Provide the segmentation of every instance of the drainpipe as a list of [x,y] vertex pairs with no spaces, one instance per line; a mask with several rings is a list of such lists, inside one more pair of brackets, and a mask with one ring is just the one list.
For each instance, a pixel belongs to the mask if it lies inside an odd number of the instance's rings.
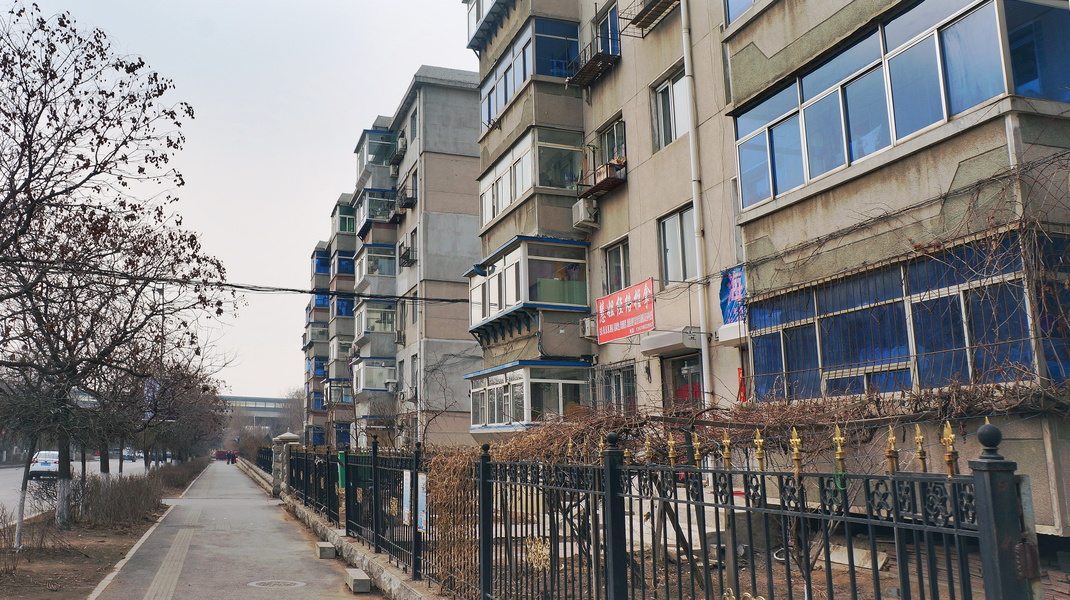
[[[697,133],[697,104],[695,96],[694,71],[693,67],[690,18],[689,13],[689,0],[681,0],[681,28],[684,64],[685,87],[687,95],[690,162],[694,232],[697,252],[696,263],[696,270],[700,277],[706,278],[705,252],[703,231],[704,215],[701,190],[700,150]],[[713,406],[710,341],[708,310],[708,281],[704,281],[700,288],[699,320],[702,369],[702,385],[704,405],[708,408]]]

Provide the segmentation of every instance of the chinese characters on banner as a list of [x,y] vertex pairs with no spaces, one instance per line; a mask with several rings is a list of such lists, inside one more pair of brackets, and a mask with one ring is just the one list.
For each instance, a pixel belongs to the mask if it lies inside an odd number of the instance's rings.
[[654,278],[645,281],[596,300],[597,318],[597,343],[602,344],[654,329],[655,324],[654,311]]
[[743,266],[738,266],[723,271],[720,293],[720,303],[724,325],[746,320],[746,308],[744,304],[744,299],[746,291]]

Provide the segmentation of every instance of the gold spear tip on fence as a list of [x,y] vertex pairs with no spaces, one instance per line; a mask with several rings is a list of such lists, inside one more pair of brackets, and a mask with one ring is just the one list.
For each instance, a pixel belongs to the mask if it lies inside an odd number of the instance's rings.
[[888,450],[893,452],[897,451],[895,444],[895,434],[893,426],[889,424],[888,429]]
[[843,443],[845,440],[837,423],[835,426],[835,431],[833,439],[835,450],[838,454],[843,453]]
[[947,448],[948,452],[953,450],[956,437],[953,431],[949,421],[945,421],[945,425],[943,431],[943,437],[941,441]]
[[722,443],[726,450],[730,449],[731,445],[731,439],[728,434],[726,429],[723,434]]
[[919,424],[915,424],[916,433],[914,439],[917,445],[919,450],[923,450],[925,439]]
[[801,444],[801,440],[795,427],[792,427],[792,435],[790,439],[790,445],[793,452],[799,452]]
[[990,420],[988,416],[986,416],[985,419],[985,424],[989,424],[990,426]]
[[701,452],[701,440],[698,436],[694,436],[694,454],[695,466],[697,467],[701,466],[702,455]]

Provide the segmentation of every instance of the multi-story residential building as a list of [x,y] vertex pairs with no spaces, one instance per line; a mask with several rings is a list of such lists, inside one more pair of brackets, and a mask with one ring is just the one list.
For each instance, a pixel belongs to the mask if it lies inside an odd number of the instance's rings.
[[[480,173],[482,258],[471,268],[471,331],[483,346],[484,368],[471,374],[473,434],[494,436],[581,409],[677,411],[771,401],[868,408],[870,416],[926,421],[921,415],[999,416],[1009,439],[1000,448],[1033,479],[1039,531],[1069,535],[1070,428],[1052,414],[1067,405],[1068,334],[1066,255],[1070,233],[1070,52],[1070,7],[1046,0],[621,0],[467,0],[470,46],[480,56]],[[933,422],[923,426],[931,443],[941,438]]]
[[[484,347],[484,369],[470,375],[473,393],[473,433],[493,436],[585,408],[618,412],[694,410],[737,395],[740,351],[714,353],[710,333],[720,326],[715,283],[722,268],[739,263],[732,210],[721,200],[731,167],[720,148],[732,125],[726,117],[721,68],[710,59],[719,49],[707,3],[693,4],[690,15],[705,33],[685,37],[679,2],[620,3],[568,0],[468,1],[470,46],[481,55],[481,215],[484,258],[471,270],[471,330]],[[607,328],[622,309],[605,303],[612,294],[647,309],[640,335],[609,343]],[[695,86],[707,93],[696,109]],[[732,372],[731,379],[714,376],[718,372]],[[596,344],[600,328],[605,344]]]
[[935,414],[999,414],[1005,437],[1000,449],[1031,479],[1039,532],[1070,535],[1070,426],[1050,410],[1066,403],[1067,366],[1070,356],[1066,263],[1070,226],[1067,159],[1070,143],[1070,5],[1039,0],[951,0],[836,2],[730,2],[720,37],[726,53],[738,172],[739,229],[744,243],[752,398],[795,401],[866,398],[877,414],[931,411]]
[[476,130],[477,99],[475,73],[425,66],[418,70],[393,117],[379,116],[356,143],[357,177],[355,192],[341,196],[332,213],[332,238],[318,245],[313,258],[313,289],[318,292],[310,303],[306,336],[308,441],[343,446],[351,441],[364,446],[374,434],[384,443],[471,443],[468,431],[469,397],[462,378],[479,359],[476,343],[465,330],[467,284],[462,274],[478,257],[475,181],[477,159]]

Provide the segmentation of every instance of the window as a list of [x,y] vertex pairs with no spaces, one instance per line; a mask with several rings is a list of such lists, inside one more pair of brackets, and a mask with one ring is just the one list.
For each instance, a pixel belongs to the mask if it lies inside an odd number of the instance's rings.
[[535,45],[534,72],[541,75],[547,75],[557,77],[568,77],[573,74],[569,68],[570,63],[575,59],[578,53],[578,28],[576,24],[542,19],[536,19],[534,23],[535,39]]
[[361,331],[369,333],[391,333],[395,331],[395,307],[388,305],[384,305],[376,303],[363,303],[357,313],[358,332]]
[[667,286],[675,283],[679,283],[698,275],[696,265],[697,254],[694,233],[693,208],[689,207],[682,211],[669,216],[659,221],[659,229],[661,249],[662,275],[662,283]]
[[414,141],[419,137],[418,122],[418,113],[416,108],[414,108],[410,116],[409,130]]
[[[995,3],[984,1],[965,11],[971,0],[926,0],[887,21],[834,56],[787,83],[785,87],[736,117],[738,173],[742,208],[748,208],[861,159],[1004,92],[1004,76]],[[1007,5],[1008,19],[1015,15],[1050,13],[1054,23],[1063,18],[1063,33],[1070,24],[1070,11],[1010,0]],[[1028,91],[1035,62],[1029,49],[1016,54],[1014,48],[1027,48],[1028,42],[1017,46],[1012,33],[1012,63],[1017,81]],[[659,91],[659,115],[665,102],[664,85]],[[659,132],[664,138],[669,132],[662,119]],[[1070,83],[1066,68],[1056,77]],[[1023,25],[1021,36],[1028,37],[1028,26]]]
[[325,377],[327,373],[326,366],[328,360],[327,357],[315,357],[312,362],[312,371],[314,376]]
[[607,294],[619,291],[631,285],[630,282],[629,251],[628,242],[623,242],[610,247],[605,250],[606,272],[606,292]]
[[727,0],[726,10],[727,16],[727,21],[730,23],[737,19],[754,4],[756,0]]
[[690,355],[684,357],[669,359],[664,362],[666,373],[665,379],[667,388],[664,396],[672,401],[666,403],[666,407],[670,412],[672,408],[689,409],[701,406],[703,401],[702,390],[702,372],[701,359],[699,355]]
[[592,377],[593,390],[598,399],[598,408],[604,411],[616,414],[634,414],[637,409],[636,393],[637,393],[635,370],[634,364],[623,365],[617,364],[597,367],[591,371]]
[[354,386],[357,393],[370,390],[379,391],[388,391],[386,382],[390,380],[396,380],[394,361],[386,359],[363,359],[355,362],[353,368]]
[[415,198],[419,197],[418,190],[419,192],[418,179],[418,170],[413,170],[410,181],[410,197]]
[[533,168],[532,159],[535,134],[531,133],[522,138],[509,152],[504,154],[494,166],[479,180],[481,221],[484,225],[506,209],[510,204],[521,197],[532,186],[533,176]]
[[1010,33],[1010,55],[1015,93],[1024,96],[1066,102],[1070,102],[1070,69],[1066,68],[1066,56],[1070,55],[1070,45],[1067,34],[1070,29],[1070,7],[1058,7],[1033,1],[1005,0],[1007,28]]
[[355,232],[355,212],[353,208],[348,206],[340,206],[337,208],[336,225],[336,230],[341,233],[351,233]]
[[417,354],[413,354],[410,363],[410,380],[415,384],[419,379],[419,369],[420,371],[419,362],[419,358]]
[[353,253],[344,251],[336,253],[332,264],[333,266],[333,271],[332,275],[350,275],[354,274],[354,264]]
[[604,165],[614,163],[619,165],[623,165],[626,159],[625,134],[625,125],[624,121],[618,121],[602,131],[599,135],[598,147],[596,147],[596,166]]
[[568,189],[574,189],[581,174],[582,150],[582,135],[577,133],[545,129],[539,129],[537,133],[537,165],[538,173],[537,186]]
[[617,6],[613,5],[601,20],[597,24],[597,38],[598,42],[597,47],[598,52],[605,54],[616,55],[620,55],[619,23]]
[[410,323],[414,325],[417,324],[418,318],[418,306],[417,302],[414,298],[411,302],[410,319]]
[[320,411],[325,410],[324,395],[322,392],[314,392],[311,394],[312,402],[312,410]]
[[587,287],[586,246],[581,244],[553,244],[526,240],[494,259],[486,261],[481,267],[486,275],[472,275],[470,279],[470,296],[471,324],[475,325],[523,302],[563,305],[587,306]]
[[396,276],[396,249],[394,245],[364,244],[357,256],[357,274],[361,276],[373,275]]
[[661,84],[656,89],[654,99],[655,150],[663,148],[686,132],[688,128],[689,118],[689,106],[684,73],[680,72]]
[[330,298],[329,294],[323,293],[316,293],[314,296],[314,306],[317,308],[328,308],[330,304]]
[[313,274],[329,274],[331,271],[331,263],[329,255],[326,251],[316,251],[313,256]]
[[353,317],[354,299],[352,298],[347,298],[333,297],[332,304],[331,317]]
[[472,427],[529,423],[565,418],[586,406],[590,405],[585,368],[537,367],[532,366],[478,378],[472,380]]
[[822,286],[752,303],[748,308],[754,374],[754,393],[758,399],[781,398],[794,399],[872,393],[889,393],[973,383],[994,383],[1027,380],[1036,376],[1022,281],[1022,261],[1017,239],[1009,237],[994,243],[986,242],[835,281]]

